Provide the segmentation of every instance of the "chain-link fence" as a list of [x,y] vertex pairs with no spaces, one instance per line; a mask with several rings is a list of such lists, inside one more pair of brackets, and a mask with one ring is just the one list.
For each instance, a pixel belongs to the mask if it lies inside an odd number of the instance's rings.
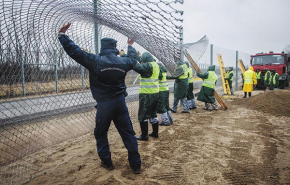
[[[119,50],[123,49],[126,54],[127,47],[127,36],[136,41],[133,46],[141,53],[148,50],[173,73],[176,67],[175,58],[180,55],[180,41],[181,11],[175,9],[176,5],[183,4],[182,0],[174,1],[152,0],[64,0],[60,1],[50,0],[13,0],[9,1],[1,0],[0,5],[0,129],[0,184],[16,184],[28,181],[41,164],[40,158],[45,160],[45,156],[53,151],[53,147],[58,143],[80,136],[93,131],[96,111],[95,107],[96,103],[89,90],[88,71],[69,58],[62,48],[58,41],[57,34],[58,29],[65,23],[72,22],[72,26],[67,33],[73,41],[85,50],[92,53],[98,53],[100,46],[100,39],[104,37],[111,37],[118,41],[117,46]],[[126,99],[132,121],[136,120],[138,109],[138,74],[130,70],[126,77],[126,82],[128,95]]]
[[[18,0],[6,1],[1,0],[0,5],[0,130],[0,184],[16,184],[25,182],[33,178],[31,174],[39,168],[42,159],[53,151],[53,147],[58,143],[81,136],[93,131],[95,124],[96,104],[89,89],[89,74],[87,70],[68,57],[57,40],[57,31],[64,23],[73,22],[72,26],[67,33],[71,39],[86,51],[94,53],[98,52],[101,38],[110,37],[118,40],[117,49],[127,51],[127,37],[133,38],[136,43],[132,46],[141,53],[148,51],[153,54],[157,61],[161,61],[173,75],[176,65],[175,60],[180,54],[180,29],[181,21],[180,16],[182,12],[173,8],[177,5],[184,2],[180,0],[175,1],[155,0],[117,0],[113,2],[109,0],[49,1]],[[128,95],[126,99],[132,121],[137,121],[139,84],[137,72],[129,71],[126,77],[126,82]],[[205,36],[197,42],[183,45],[204,72],[206,71],[210,62],[200,57],[205,53],[204,57],[209,57],[208,40]],[[173,88],[173,82],[169,82],[169,86]]]

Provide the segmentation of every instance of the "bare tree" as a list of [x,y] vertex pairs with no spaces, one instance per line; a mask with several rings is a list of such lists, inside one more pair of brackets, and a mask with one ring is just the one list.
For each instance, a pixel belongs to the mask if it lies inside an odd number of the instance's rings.
[[289,55],[290,55],[290,44],[286,45],[284,48],[284,52]]

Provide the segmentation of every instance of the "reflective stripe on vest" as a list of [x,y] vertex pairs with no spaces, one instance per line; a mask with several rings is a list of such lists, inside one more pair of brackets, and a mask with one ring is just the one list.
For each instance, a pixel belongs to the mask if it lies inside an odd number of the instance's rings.
[[169,91],[168,84],[166,81],[166,72],[162,72],[162,80],[159,80],[159,91]]
[[208,73],[208,78],[206,79],[204,79],[204,81],[202,85],[203,86],[208,87],[214,89],[215,89],[215,84],[218,78],[215,72],[213,71],[208,71],[209,75]]
[[193,78],[192,80],[193,74],[193,72],[191,67],[189,67],[188,70],[188,75],[189,73],[188,78],[188,83],[193,83]]
[[273,84],[276,85],[276,79],[277,73],[275,73],[275,75],[273,77]]
[[271,75],[270,71],[267,71],[265,74],[265,79],[263,80],[267,81],[268,80],[267,76],[269,75],[267,75],[269,72],[270,77],[269,78],[269,82],[271,79]]
[[253,77],[254,71],[250,70],[247,70],[244,74],[244,84],[254,84],[253,79]]
[[257,79],[261,79],[261,72],[259,70],[258,74],[256,71],[256,75]]
[[[232,75],[233,73],[233,71],[227,71],[226,76],[228,79],[231,73]],[[228,80],[233,81],[233,76]]]
[[182,68],[184,73],[180,76],[179,75],[178,79],[187,79],[188,77],[188,68],[186,64],[182,64],[181,66],[178,66]]
[[150,78],[144,78],[140,77],[140,84],[139,93],[148,94],[152,94],[159,93],[159,79],[158,81],[159,74],[160,68],[159,70],[159,65],[155,62],[149,62],[151,65],[153,69],[152,70],[152,74]]

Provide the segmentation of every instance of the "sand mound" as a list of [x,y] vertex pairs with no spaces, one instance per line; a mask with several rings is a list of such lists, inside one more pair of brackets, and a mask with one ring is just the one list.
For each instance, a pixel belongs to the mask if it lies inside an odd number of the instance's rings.
[[268,91],[262,94],[245,99],[238,99],[233,102],[233,104],[238,105],[251,109],[263,112],[264,113],[273,115],[278,116],[286,116],[290,117],[290,91],[288,90],[276,90],[274,91]]

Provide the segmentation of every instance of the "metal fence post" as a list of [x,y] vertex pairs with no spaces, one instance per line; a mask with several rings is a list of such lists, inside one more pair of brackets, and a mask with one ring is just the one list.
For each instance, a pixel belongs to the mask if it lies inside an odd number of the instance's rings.
[[132,85],[134,81],[134,71],[133,69],[131,75],[132,73],[132,78],[131,76],[132,80]]
[[82,84],[82,89],[84,90],[85,89],[84,82],[84,68],[85,67],[81,66],[81,70]]
[[57,59],[56,55],[56,51],[57,50],[53,49],[54,55],[54,59],[55,73],[55,79],[56,89],[56,93],[58,93],[58,68],[57,61],[56,57]]
[[94,34],[95,38],[94,42],[95,48],[95,54],[98,54],[99,52],[99,35],[98,30],[99,26],[98,25],[98,21],[96,19],[97,16],[98,0],[94,0]]
[[210,64],[212,67],[213,63],[213,44],[211,44],[210,47]]
[[26,92],[25,94],[25,73],[24,75],[25,71],[24,66],[24,61],[22,55],[22,47],[23,46],[19,45],[20,55],[19,57],[21,66],[21,74],[22,88],[22,96],[25,96]]
[[183,48],[183,28],[181,25],[179,29],[180,33],[180,60],[183,61],[184,61]]
[[235,85],[235,90],[238,90],[238,51],[236,51],[236,76],[235,81],[236,87]]

